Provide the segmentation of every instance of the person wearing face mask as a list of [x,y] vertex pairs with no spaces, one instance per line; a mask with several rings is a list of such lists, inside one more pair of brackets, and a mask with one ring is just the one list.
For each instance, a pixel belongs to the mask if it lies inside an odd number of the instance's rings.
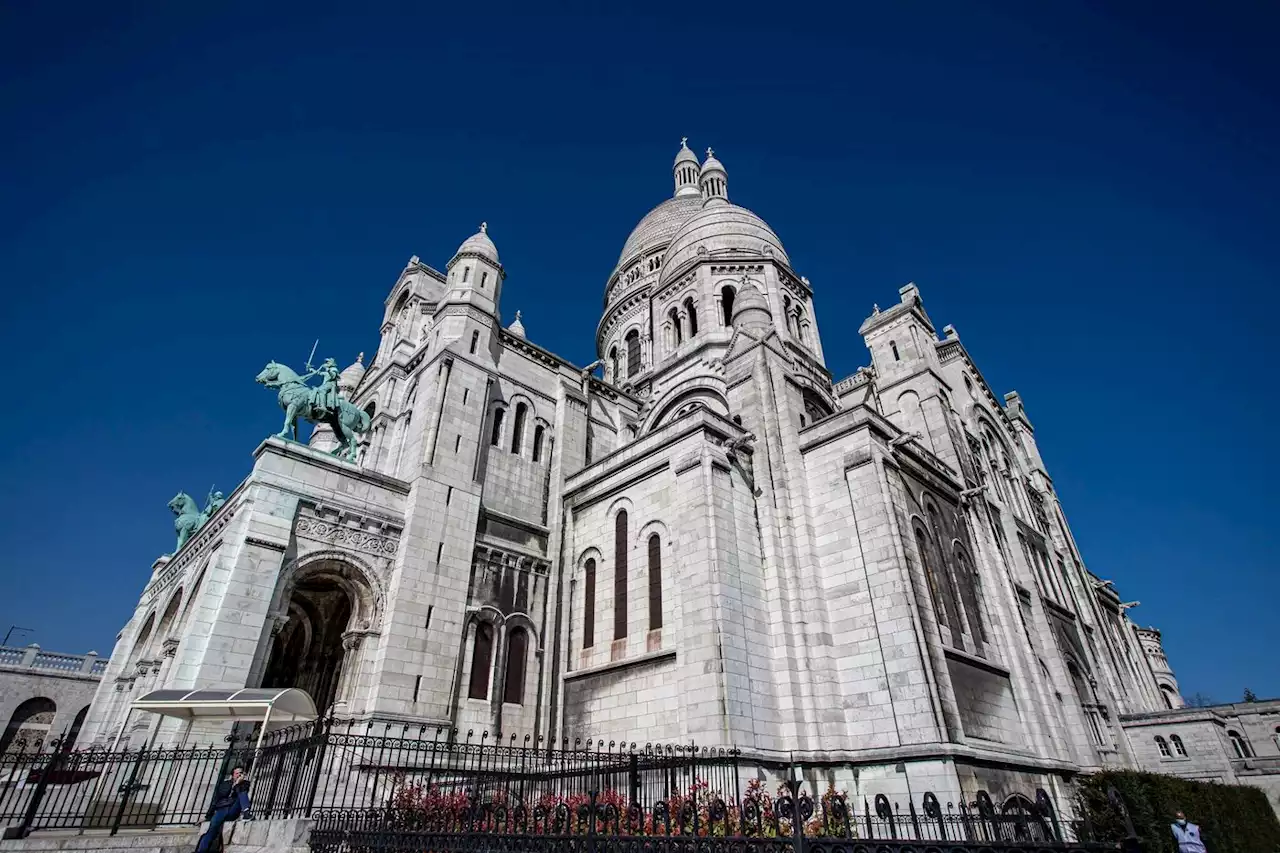
[[1206,848],[1201,837],[1200,828],[1196,824],[1188,822],[1184,813],[1180,810],[1175,813],[1175,822],[1170,826],[1178,847],[1179,853],[1206,853]]

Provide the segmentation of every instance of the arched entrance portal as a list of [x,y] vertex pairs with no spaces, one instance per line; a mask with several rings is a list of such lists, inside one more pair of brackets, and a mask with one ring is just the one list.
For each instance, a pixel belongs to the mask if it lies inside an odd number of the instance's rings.
[[25,700],[15,710],[6,728],[0,738],[0,753],[15,751],[39,751],[49,740],[51,727],[56,714],[56,705],[52,700],[42,697]]
[[360,639],[373,625],[375,601],[368,583],[360,569],[339,560],[324,560],[296,568],[283,582],[278,594],[275,623],[270,652],[261,683],[262,687],[298,687],[308,692],[322,713],[338,702],[348,699],[353,671],[359,668]]

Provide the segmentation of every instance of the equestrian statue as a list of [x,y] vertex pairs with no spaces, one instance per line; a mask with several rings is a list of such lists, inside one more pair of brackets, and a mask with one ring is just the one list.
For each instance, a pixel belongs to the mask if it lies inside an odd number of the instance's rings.
[[177,535],[177,543],[174,554],[181,550],[186,543],[226,502],[222,493],[211,487],[205,509],[201,510],[195,500],[185,492],[180,492],[167,504],[175,517],[174,527]]
[[[359,435],[370,429],[370,416],[341,396],[338,385],[339,371],[335,361],[329,357],[320,367],[312,369],[309,361],[306,374],[299,375],[286,365],[271,360],[256,378],[256,382],[270,389],[279,389],[278,403],[285,412],[284,426],[277,436],[282,439],[298,441],[297,423],[300,416],[315,425],[324,424],[330,427],[339,443],[332,454],[351,462],[356,462]],[[307,381],[316,376],[321,377],[321,385],[317,387],[308,386]]]

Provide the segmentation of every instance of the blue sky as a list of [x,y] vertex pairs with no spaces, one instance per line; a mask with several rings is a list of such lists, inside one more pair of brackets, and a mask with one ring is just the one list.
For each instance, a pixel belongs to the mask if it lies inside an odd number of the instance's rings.
[[0,453],[0,632],[17,623],[47,649],[108,652],[157,556],[173,547],[168,501],[178,489],[202,496],[212,482],[229,491],[249,470],[253,448],[280,424],[274,398],[252,381],[268,358],[301,365],[314,340],[342,365],[375,348],[384,298],[411,254],[439,268],[484,219],[508,269],[503,315],[521,308],[530,338],[579,364],[591,361],[604,284],[630,227],[671,191],[669,168],[681,135],[726,163],[730,198],[757,211],[777,230],[798,270],[812,279],[829,368],[841,378],[869,360],[856,330],[875,302],[886,305],[913,279],[937,325],[953,323],[995,390],[1019,389],[1088,564],[1143,604],[1130,615],[1161,628],[1185,693],[1280,695],[1276,498],[1276,348],[1269,343],[1280,276],[1280,86],[1271,53],[1278,12],[1265,4],[855,2],[832,11],[798,4],[652,4],[643,15],[602,5],[508,8],[495,4],[187,4],[7,3],[0,10],[0,331],[10,392]]

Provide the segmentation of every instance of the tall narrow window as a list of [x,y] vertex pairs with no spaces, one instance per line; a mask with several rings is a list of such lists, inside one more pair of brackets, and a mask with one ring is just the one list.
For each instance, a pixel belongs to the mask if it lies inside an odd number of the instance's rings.
[[480,623],[476,625],[468,697],[474,699],[479,699],[483,700],[488,698],[493,640],[493,628],[486,623]]
[[516,628],[508,634],[506,666],[503,701],[512,704],[522,704],[525,683],[528,636],[524,628]]
[[479,336],[479,331],[473,331],[470,343],[470,353],[474,354],[477,352]]
[[734,289],[730,285],[725,285],[721,291],[722,325],[726,327],[731,326],[732,322],[735,293]]
[[663,626],[660,538],[657,534],[652,534],[648,541],[648,572],[649,594],[649,630],[659,629]]
[[627,636],[627,594],[628,590],[627,565],[627,547],[628,543],[627,514],[626,510],[619,510],[615,522],[615,577],[614,600],[614,640],[623,639]]
[[596,589],[596,560],[588,559],[584,566],[584,613],[583,648],[590,648],[594,643],[594,624]]
[[483,270],[482,273],[480,283],[481,288],[484,289],[486,288],[488,272]]
[[681,324],[677,309],[673,307],[668,312],[668,320],[673,330],[671,339],[673,346],[678,346],[683,342]]
[[492,446],[498,446],[500,443],[504,410],[498,407],[494,412],[491,441]]
[[638,330],[633,329],[627,334],[625,339],[627,354],[627,373],[629,378],[637,376],[640,372],[641,368],[640,339]]
[[462,282],[465,283],[469,281],[470,267],[465,265],[463,273]]
[[896,342],[891,340],[890,342],[890,346],[894,360],[899,362],[900,358],[898,348]]
[[917,528],[915,532],[916,542],[924,570],[935,614],[938,621],[943,627],[948,625],[947,611],[942,605],[942,598],[936,575],[931,564],[930,547],[923,529]]
[[545,429],[540,423],[535,427],[532,452],[532,461],[537,462],[541,461]]
[[523,441],[523,434],[527,412],[527,407],[525,403],[521,402],[516,406],[512,429],[512,435],[511,452],[517,454],[521,453]]
[[615,383],[619,382],[621,378],[619,374],[619,360],[617,346],[611,348],[609,355],[609,361],[611,369],[608,378],[609,381]]
[[955,563],[961,596],[966,612],[971,636],[976,640],[986,641],[987,637],[980,609],[977,584],[978,580],[971,561],[965,552],[957,549],[955,555]]
[[686,298],[683,304],[689,320],[689,336],[692,337],[698,335],[698,322],[696,306],[692,298]]

